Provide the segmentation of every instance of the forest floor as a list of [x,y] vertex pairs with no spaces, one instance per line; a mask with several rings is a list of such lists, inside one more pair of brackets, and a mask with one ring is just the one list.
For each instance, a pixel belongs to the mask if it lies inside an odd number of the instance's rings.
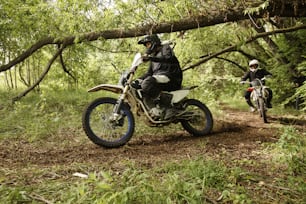
[[205,137],[193,137],[184,131],[177,131],[171,134],[154,135],[150,134],[131,139],[128,144],[120,148],[112,149],[104,149],[88,141],[82,142],[69,131],[64,133],[58,137],[56,141],[49,139],[39,142],[32,143],[27,141],[5,140],[0,141],[0,159],[1,161],[0,166],[8,168],[9,167],[20,168],[29,164],[46,166],[51,165],[67,165],[76,162],[82,163],[87,162],[101,164],[111,164],[121,160],[128,159],[134,160],[138,163],[153,166],[161,162],[173,160],[178,160],[198,156],[202,154],[209,155],[213,157],[219,157],[224,151],[229,152],[230,160],[245,158],[256,158],[262,143],[278,141],[279,135],[279,128],[285,125],[294,125],[303,132],[306,132],[306,119],[298,119],[272,116],[268,116],[268,123],[263,123],[262,119],[255,113],[227,108],[222,111],[224,111],[223,118],[214,121],[214,128],[212,133]]
[[[306,118],[298,119],[267,115],[269,123],[264,124],[258,114],[248,112],[229,108],[224,108],[222,118],[215,119],[214,124],[214,128],[211,134],[205,137],[193,137],[182,130],[177,130],[172,134],[168,134],[155,135],[149,133],[138,137],[133,137],[124,147],[113,149],[104,149],[94,144],[86,138],[80,139],[80,135],[76,138],[72,130],[63,133],[56,138],[56,141],[52,138],[37,142],[30,142],[23,140],[4,140],[0,141],[0,165],[1,173],[6,175],[5,183],[17,183],[26,185],[37,182],[37,177],[36,179],[28,169],[35,168],[48,169],[56,167],[60,167],[56,174],[45,175],[45,177],[56,177],[60,175],[70,177],[76,171],[88,172],[97,171],[97,169],[110,169],[117,172],[124,171],[124,165],[126,161],[133,162],[137,165],[147,168],[156,167],[170,161],[174,162],[187,159],[196,158],[200,156],[207,157],[222,161],[228,165],[236,165],[238,161],[253,161],[242,163],[244,169],[257,174],[264,178],[272,178],[269,167],[266,163],[262,163],[263,159],[269,162],[269,155],[264,153],[264,144],[269,143],[275,143],[279,139],[281,127],[287,125],[293,125],[302,132],[306,132]],[[82,166],[74,164],[84,164]]]

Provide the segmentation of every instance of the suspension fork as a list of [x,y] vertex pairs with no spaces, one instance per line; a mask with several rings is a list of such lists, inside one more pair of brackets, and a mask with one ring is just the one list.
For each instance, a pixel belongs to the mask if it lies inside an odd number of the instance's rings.
[[117,102],[114,108],[114,114],[119,114],[120,112],[120,110],[124,102],[125,97],[126,99],[127,91],[129,90],[129,86],[127,84],[124,88],[123,93],[122,93],[117,101]]
[[117,102],[114,108],[113,112],[115,117],[119,117],[120,115],[120,111],[124,102],[125,99],[130,87],[129,86],[129,85],[131,82],[133,78],[134,73],[132,71],[129,76],[129,78],[125,85],[125,86],[122,93],[117,101]]

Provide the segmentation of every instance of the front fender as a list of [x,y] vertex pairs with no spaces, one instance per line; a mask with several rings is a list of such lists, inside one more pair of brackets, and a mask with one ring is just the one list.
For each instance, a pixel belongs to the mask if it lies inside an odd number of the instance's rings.
[[123,91],[124,87],[120,85],[105,84],[102,84],[98,85],[88,90],[88,92],[94,92],[98,91],[103,90],[109,91],[114,93],[121,94]]

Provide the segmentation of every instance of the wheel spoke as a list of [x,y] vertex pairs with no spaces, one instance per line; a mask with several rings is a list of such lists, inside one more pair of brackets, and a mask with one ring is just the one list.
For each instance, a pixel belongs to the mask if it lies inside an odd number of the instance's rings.
[[118,121],[115,121],[111,118],[113,118],[113,104],[100,104],[102,105],[96,107],[92,112],[90,118],[90,125],[91,127],[93,132],[99,137],[105,139],[103,140],[114,141],[120,139],[121,136],[124,135],[127,130],[127,127],[128,123],[123,120],[127,118],[122,117],[123,122],[121,126]]
[[116,103],[116,100],[111,98],[102,98],[96,100],[91,103],[85,111],[83,117],[83,127],[88,137],[95,143],[102,146],[109,147],[117,147],[122,145],[126,143],[131,137],[134,131],[134,119],[132,113],[123,105],[119,115],[113,113],[114,107]]
[[196,106],[188,106],[188,108],[192,113],[192,118],[189,122],[189,123],[193,128],[197,129],[201,129],[206,126],[206,122],[207,122],[206,116],[204,112]]
[[183,114],[184,118],[181,122],[181,123],[185,130],[186,130],[193,135],[198,136],[202,136],[209,133],[211,130],[213,125],[213,121],[212,116],[210,111],[204,104],[197,100],[193,99],[190,99],[186,101],[186,115],[185,113]]

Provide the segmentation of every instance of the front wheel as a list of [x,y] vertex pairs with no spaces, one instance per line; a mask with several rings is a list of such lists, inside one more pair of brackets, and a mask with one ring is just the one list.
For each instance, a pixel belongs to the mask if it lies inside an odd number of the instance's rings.
[[202,136],[208,134],[212,130],[213,124],[213,120],[212,115],[210,111],[205,104],[195,99],[189,99],[184,102],[185,109],[186,107],[186,111],[185,113],[191,116],[190,118],[185,120],[181,120],[181,123],[184,129],[188,132],[194,136]]
[[113,113],[117,104],[117,100],[113,98],[105,98],[99,98],[90,103],[86,108],[83,113],[82,122],[83,128],[86,134],[91,141],[96,144],[100,146],[111,148],[119,147],[127,143],[131,138],[134,132],[135,124],[133,115],[129,108],[127,104],[122,104],[118,114]]
[[264,123],[267,123],[268,122],[267,119],[266,111],[264,102],[263,98],[259,98],[259,102],[258,100],[259,105],[260,115],[262,118]]

